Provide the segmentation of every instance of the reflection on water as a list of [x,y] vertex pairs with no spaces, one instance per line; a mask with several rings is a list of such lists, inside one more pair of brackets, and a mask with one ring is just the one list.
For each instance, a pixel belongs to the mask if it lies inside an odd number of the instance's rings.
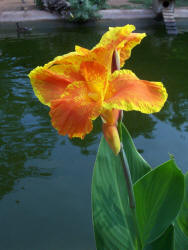
[[[168,100],[161,112],[157,113],[146,118],[142,115],[130,113],[128,121],[130,131],[132,131],[132,135],[134,136],[137,129],[135,129],[135,124],[138,129],[136,136],[142,136],[146,137],[145,130],[149,130],[149,136],[155,139],[150,141],[150,146],[144,148],[149,151],[146,155],[150,161],[155,158],[156,150],[160,151],[158,161],[153,161],[154,165],[160,164],[163,159],[163,155],[169,153],[173,153],[178,163],[183,170],[183,171],[187,171],[188,160],[186,156],[186,149],[188,146],[187,142],[188,136],[187,132],[188,120],[188,85],[185,83],[188,76],[188,73],[186,69],[188,65],[187,54],[188,56],[188,49],[185,45],[188,40],[188,33],[180,34],[178,36],[168,37],[163,34],[157,32],[154,36],[148,37],[140,47],[135,49],[134,56],[128,62],[128,67],[135,68],[135,72],[141,77],[146,78],[150,80],[155,79],[164,82],[168,92]],[[132,116],[136,115],[133,120],[137,122],[132,124]],[[145,140],[139,140],[144,144]],[[145,122],[141,121],[145,118]]]
[[[188,33],[185,34],[173,37],[167,38],[169,37],[164,38],[163,36],[153,37],[152,40],[155,43],[146,43],[144,44],[151,53],[146,54],[145,60],[150,62],[155,59],[158,60],[158,67],[151,69],[157,71],[155,75],[164,82],[168,90],[168,101],[164,109],[160,112],[155,115],[162,121],[170,122],[172,126],[179,130],[185,131],[188,119],[188,87],[186,81],[188,74],[185,68],[187,67],[188,61],[187,62],[188,49],[185,45],[188,40]],[[144,66],[146,65],[141,65],[140,67],[143,73],[145,71]],[[153,44],[156,45],[153,50]],[[141,60],[142,55],[140,55]],[[154,72],[151,73],[154,74]]]
[[[152,79],[154,78],[163,81],[168,91],[168,100],[164,108],[160,112],[154,115],[161,121],[169,122],[174,127],[178,130],[185,131],[187,127],[188,117],[188,87],[186,81],[188,74],[185,68],[187,67],[188,63],[187,57],[188,53],[188,49],[185,45],[188,40],[188,33],[173,37],[165,37],[160,34],[156,37],[154,36],[145,40],[140,50],[135,52],[135,57],[130,59],[128,63],[131,67],[135,65],[135,70],[137,74],[144,77],[147,76],[148,79]],[[149,53],[145,53],[148,49]]]
[[0,172],[0,176],[1,180],[0,185],[0,198],[8,192],[12,190],[14,184],[17,179],[27,176],[35,176],[40,175],[39,169],[32,167],[25,168],[25,164],[26,160],[39,157],[48,157],[56,140],[56,137],[50,125],[46,109],[42,106],[36,106],[37,102],[32,93],[32,91],[27,78],[27,70],[28,70],[24,64],[19,65],[20,59],[24,60],[23,55],[17,56],[11,56],[8,51],[8,45],[7,50],[2,47],[3,55],[0,60],[1,74],[0,72],[1,84],[1,98],[0,102],[1,108],[1,134],[0,141],[1,145]]
[[[46,250],[71,249],[96,249],[92,233],[90,209],[90,189],[92,169],[100,138],[101,124],[100,118],[95,122],[93,131],[83,140],[76,139],[70,140],[66,137],[62,137],[52,128],[48,114],[48,107],[41,105],[34,95],[27,76],[30,70],[38,65],[42,65],[56,56],[73,50],[75,44],[90,48],[98,41],[102,33],[107,29],[108,23],[86,26],[64,27],[58,22],[51,22],[46,25],[32,22],[33,34],[17,38],[13,25],[7,26],[9,33],[1,30],[0,51],[0,115],[1,119],[0,136],[1,153],[0,158],[0,219],[1,223],[0,236],[1,245],[3,250],[34,249]],[[168,159],[168,153],[173,153],[183,171],[187,171],[188,161],[186,153],[188,146],[188,92],[187,77],[188,33],[181,34],[175,37],[167,37],[156,23],[153,29],[145,23],[143,27],[139,25],[139,32],[148,31],[149,35],[140,46],[134,49],[131,59],[127,62],[126,67],[131,69],[141,78],[149,80],[163,81],[168,91],[169,96],[168,101],[161,112],[153,115],[146,115],[135,112],[126,112],[124,120],[140,151],[147,160],[154,166]]]
[[99,118],[95,121],[94,126],[92,132],[86,136],[84,140],[80,140],[79,138],[74,138],[71,140],[69,141],[74,145],[80,147],[81,151],[82,154],[86,155],[93,154],[95,157],[96,155],[96,150],[89,150],[89,146],[90,146],[96,143],[97,140],[98,142],[98,136],[97,136],[101,131],[101,125],[100,118]]

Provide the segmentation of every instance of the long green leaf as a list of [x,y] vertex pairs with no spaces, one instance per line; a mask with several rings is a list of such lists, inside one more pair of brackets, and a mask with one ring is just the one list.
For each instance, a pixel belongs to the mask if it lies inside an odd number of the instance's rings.
[[178,221],[179,226],[186,236],[188,237],[188,172],[185,176],[185,191],[184,200],[179,214],[178,215],[177,221]]
[[147,245],[159,237],[161,233],[165,231],[170,225],[177,215],[181,205],[183,199],[184,191],[184,177],[180,170],[176,166],[175,162],[173,160],[169,160],[169,161],[149,172],[134,184],[134,190],[136,202],[136,210],[139,230],[143,245]]
[[173,250],[175,249],[174,238],[174,229],[173,225],[170,225],[164,233],[156,240],[150,244],[145,247],[144,250]]
[[148,172],[151,171],[151,167],[150,166],[143,158],[138,152],[128,131],[124,125],[122,123],[122,139],[124,150],[126,155],[130,170],[132,179],[133,184],[134,183],[140,178]]
[[104,138],[102,138],[101,141],[94,168],[92,184],[92,202],[93,220],[97,250],[128,250],[137,249],[135,237],[131,212],[128,204],[128,197],[124,175],[121,164],[119,156],[115,156],[109,147]]
[[176,250],[187,250],[188,248],[188,171],[185,176],[185,190],[183,203],[177,218],[175,224],[175,236]]
[[178,250],[187,250],[188,248],[188,237],[183,233],[178,224],[176,220],[175,225],[175,249]]

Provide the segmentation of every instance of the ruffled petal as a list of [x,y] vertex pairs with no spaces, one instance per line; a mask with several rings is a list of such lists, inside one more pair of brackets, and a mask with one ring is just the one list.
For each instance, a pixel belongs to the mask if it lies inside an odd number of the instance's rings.
[[112,55],[112,51],[107,48],[103,47],[97,47],[93,49],[92,48],[92,52],[93,60],[97,61],[98,63],[102,65],[107,69],[109,74],[111,74],[111,67]]
[[89,52],[89,50],[80,46],[76,45],[75,47],[75,51],[80,54],[83,55],[87,55]]
[[30,72],[29,77],[35,94],[42,103],[49,106],[52,100],[60,98],[66,87],[70,84],[70,80],[65,77],[66,76],[59,75],[49,70],[42,67],[38,67],[36,68]]
[[102,106],[100,102],[96,102],[91,99],[88,95],[88,90],[86,82],[77,82],[68,86],[63,96],[59,99],[52,102],[50,114],[53,126],[58,130],[59,134],[63,135],[67,135],[71,138],[76,137],[84,138],[86,134],[90,133],[93,127],[92,120],[95,120],[100,114]]
[[76,52],[71,52],[66,54],[65,54],[61,56],[57,56],[53,61],[45,65],[47,67],[52,66],[54,64],[59,65],[60,63],[60,65],[64,63],[71,63],[75,64],[76,67],[78,62],[78,66],[79,64],[79,63],[82,57],[83,56]]
[[104,93],[106,89],[107,79],[108,76],[106,68],[102,65],[94,61],[86,61],[81,64],[80,71],[86,82],[87,82],[87,86],[89,90],[89,94],[91,98],[93,95],[94,100],[96,101],[99,99],[103,100],[104,98]]
[[72,52],[63,56],[56,57],[54,60],[44,65],[44,67],[38,67],[31,71],[29,75],[35,94],[43,104],[50,106],[51,102],[56,99],[60,98],[64,91],[66,87],[70,84],[75,81],[80,81],[84,80],[83,76],[79,73],[80,68],[80,64],[85,60],[83,56],[78,55],[76,52]]
[[[125,62],[131,55],[131,51],[136,45],[140,44],[141,40],[147,35],[144,33],[130,33],[132,34],[128,35],[124,41],[124,44],[123,44],[118,48],[117,49],[119,53],[120,57],[120,65],[122,68]],[[124,47],[121,47],[122,46]]]
[[[52,62],[50,62],[43,67],[46,69],[48,69],[55,73],[59,74],[60,75],[66,75],[66,78],[70,79],[72,81],[83,81],[85,78],[87,81],[91,81],[91,77],[97,79],[95,78],[97,74],[101,79],[104,75],[104,71],[106,74],[105,65],[105,60],[107,60],[107,57],[102,57],[102,55],[105,55],[104,50],[106,49],[102,48],[98,48],[94,50],[90,50],[77,46],[75,47],[76,51],[77,52],[72,52],[65,55],[56,57]],[[84,76],[90,74],[90,79],[89,79]],[[84,72],[83,73],[83,68],[85,68],[86,75]],[[102,76],[99,76],[100,73],[102,73]],[[88,69],[87,70],[87,66],[84,65],[88,65]],[[89,66],[92,65],[93,67]]]
[[95,48],[106,48],[106,52],[103,52],[103,58],[106,54],[106,58],[110,58],[110,60],[108,59],[106,60],[106,64],[111,64],[111,60],[114,50],[117,50],[120,56],[120,62],[121,68],[124,64],[126,60],[130,57],[132,49],[141,42],[141,40],[147,35],[144,33],[132,33],[135,29],[136,28],[132,25],[125,25],[127,26],[119,27],[110,27],[108,32],[105,33],[102,37],[100,41],[96,46]]
[[97,47],[105,47],[109,49],[113,52],[129,35],[134,29],[135,31],[135,26],[133,25],[125,25],[127,26],[119,27],[110,27],[108,31],[103,35],[100,41],[96,46]]
[[138,79],[134,73],[128,70],[123,70],[119,71],[115,71],[112,75],[109,81],[109,86],[105,98],[103,105],[104,108],[111,109],[113,108],[127,111],[134,110],[139,111],[145,113],[152,113],[160,111],[164,104],[167,98],[167,94],[166,90],[161,82],[151,82],[143,80]]
[[64,54],[66,55],[56,57],[55,59],[44,66],[44,68],[49,70],[60,75],[67,76],[65,77],[71,81],[82,81],[83,79],[83,78],[79,72],[81,63],[87,59],[82,55],[76,52],[70,52],[72,53]]
[[110,51],[104,47],[95,47],[91,50],[89,50],[87,49],[76,45],[75,47],[75,51],[80,55],[85,55],[83,56],[87,57],[87,61],[95,61],[109,69],[110,71],[110,67],[108,68],[108,63],[106,63],[111,61],[111,51]]

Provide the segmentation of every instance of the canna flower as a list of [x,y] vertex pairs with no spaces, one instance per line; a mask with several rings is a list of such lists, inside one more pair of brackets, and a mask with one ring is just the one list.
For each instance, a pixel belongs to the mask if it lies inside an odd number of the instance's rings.
[[101,116],[103,123],[103,130],[106,140],[116,155],[120,149],[120,142],[117,130],[117,122],[120,110],[130,111],[135,110],[145,113],[159,112],[168,97],[166,91],[161,82],[152,82],[141,80],[130,70],[120,69],[131,54],[131,49],[135,46],[140,43],[145,34],[131,33],[135,29],[133,25],[127,25],[123,27],[110,28],[102,37],[100,41],[94,48],[90,50],[77,46],[75,47],[75,51],[62,56],[57,57],[52,61],[46,64],[42,67],[38,67],[31,71],[29,75],[34,91],[36,95],[42,103],[50,107],[50,113],[52,124],[58,131],[62,135],[67,135],[71,138],[76,137],[84,138],[86,134],[90,133],[93,127],[92,121]]

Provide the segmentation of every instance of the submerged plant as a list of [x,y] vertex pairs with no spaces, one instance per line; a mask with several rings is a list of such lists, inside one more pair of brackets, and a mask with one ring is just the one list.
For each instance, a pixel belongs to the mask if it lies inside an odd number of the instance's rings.
[[[176,218],[183,199],[184,185],[184,177],[172,160],[153,170],[143,159],[136,150],[129,134],[121,122],[122,112],[134,110],[149,114],[160,111],[167,98],[166,90],[161,82],[152,82],[141,80],[130,70],[121,69],[131,54],[131,50],[145,37],[145,33],[133,33],[135,28],[132,24],[127,26],[110,28],[102,37],[99,43],[90,50],[76,45],[75,51],[58,57],[41,67],[34,68],[29,75],[35,94],[42,103],[49,106],[52,125],[58,130],[59,134],[83,139],[93,128],[92,121],[101,116],[103,123],[103,133],[108,145],[102,138],[94,170],[92,190],[93,217],[97,248],[101,250],[106,249],[150,249],[161,250],[155,246],[164,245],[166,234],[170,233],[170,243],[174,241],[172,221]],[[167,203],[173,207],[171,213],[167,214]],[[178,183],[174,191],[174,180]],[[169,180],[163,183],[169,174]],[[108,148],[109,144],[114,153]],[[160,248],[169,250],[174,248]]]

